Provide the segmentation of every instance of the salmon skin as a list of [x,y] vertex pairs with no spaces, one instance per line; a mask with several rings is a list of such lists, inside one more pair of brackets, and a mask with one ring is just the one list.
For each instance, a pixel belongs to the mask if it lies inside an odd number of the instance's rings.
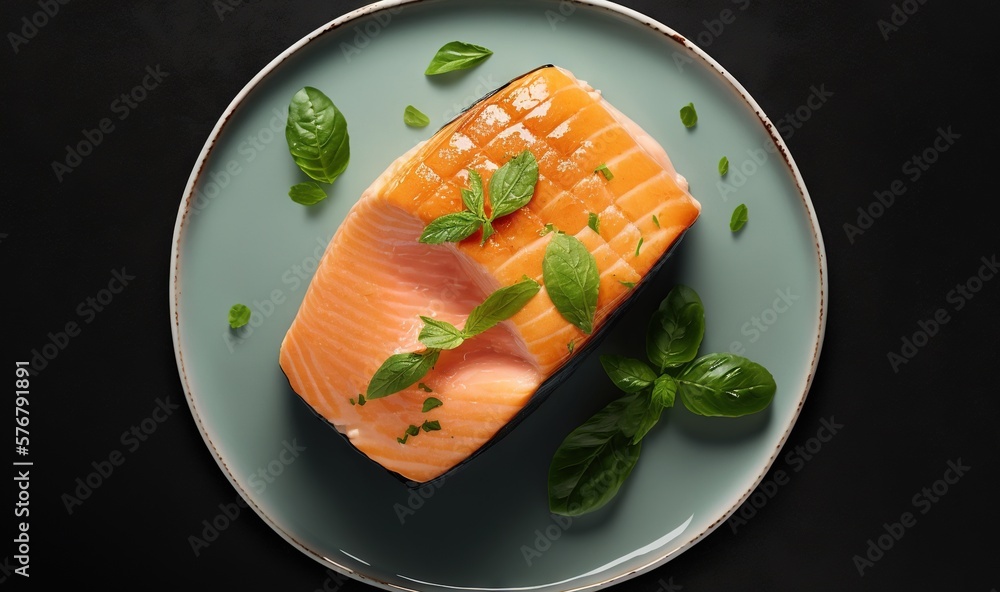
[[[534,70],[488,95],[396,161],[362,194],[332,238],[280,348],[279,363],[292,388],[316,414],[328,422],[362,453],[413,487],[440,478],[495,443],[537,406],[594,346],[698,218],[701,206],[689,193],[686,180],[675,171],[663,147],[588,85],[561,67],[547,66]],[[451,350],[442,351],[434,367],[416,384],[389,396],[358,404],[376,370],[391,355],[425,350],[418,339],[423,315],[461,327],[471,310],[497,289],[517,283],[525,276],[543,284],[539,293],[511,318]],[[494,222],[495,233],[482,243],[481,230],[459,243],[425,244],[418,241],[424,227],[438,217],[463,210],[461,190],[469,186],[469,170],[479,172],[485,184],[500,166],[526,149],[534,155],[540,169],[534,195],[528,205]],[[560,315],[544,289],[542,260],[554,228],[580,240],[597,261],[600,281],[593,333],[587,335]],[[423,412],[430,396],[442,403]],[[592,213],[599,219],[598,233],[590,225]],[[432,421],[437,430],[418,429]]]

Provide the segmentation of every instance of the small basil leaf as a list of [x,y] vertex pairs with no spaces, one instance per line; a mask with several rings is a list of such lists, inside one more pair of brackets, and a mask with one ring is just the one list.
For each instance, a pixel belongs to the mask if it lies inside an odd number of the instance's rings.
[[693,104],[694,103],[690,103],[681,108],[680,113],[680,117],[683,124],[688,128],[694,127],[697,123],[697,113]]
[[469,170],[469,189],[462,189],[463,202],[468,210],[484,220],[486,219],[484,204],[484,194],[481,176],[475,171]]
[[427,412],[444,404],[441,400],[434,397],[428,397],[424,402],[422,408],[422,412]]
[[406,125],[413,127],[426,127],[431,122],[428,116],[413,106],[409,104],[404,110],[403,120]]
[[730,230],[735,233],[740,230],[748,221],[748,209],[745,204],[741,204],[736,207],[732,214],[730,222]]
[[718,164],[718,171],[720,176],[724,176],[728,173],[729,167],[729,161],[727,157],[723,156],[720,160]]
[[620,428],[621,415],[634,395],[629,395],[608,405],[567,436],[554,454],[548,473],[548,494],[550,511],[556,514],[574,516],[597,510],[613,498],[636,464],[641,448],[641,444],[633,444]]
[[776,391],[775,379],[766,368],[745,358],[728,353],[719,353],[703,356],[686,367],[677,377],[679,395],[686,408],[697,415],[735,417],[758,412],[766,408],[772,400]]
[[453,41],[442,46],[435,55],[425,71],[425,75],[434,75],[457,70],[468,69],[486,60],[493,52],[487,48],[472,44],[457,41]]
[[677,383],[670,375],[665,374],[658,376],[654,383],[651,395],[652,399],[663,408],[668,408],[673,407],[678,387]]
[[522,309],[540,290],[540,284],[525,276],[521,282],[495,291],[481,304],[472,310],[467,320],[462,334],[468,339],[486,331],[500,322],[509,318]]
[[549,296],[556,308],[565,319],[587,334],[592,333],[594,317],[596,310],[600,279],[595,258],[579,240],[566,234],[555,233],[547,246],[542,265],[544,282]]
[[664,407],[651,397],[648,392],[640,392],[635,394],[623,411],[619,424],[620,429],[624,435],[631,439],[631,443],[638,444],[642,439],[658,422]]
[[307,206],[313,205],[325,199],[327,195],[323,188],[317,182],[304,182],[292,186],[288,193],[289,197],[295,202]]
[[600,235],[600,220],[599,215],[591,211],[588,215],[588,225],[596,234]]
[[502,166],[494,173],[489,182],[489,196],[491,208],[491,221],[511,213],[527,204],[532,198],[538,178],[538,165],[534,156],[529,150],[525,150]]
[[699,297],[693,290],[684,286],[678,286],[671,291],[651,318],[647,329],[646,342],[647,358],[662,372],[667,369],[685,364],[696,357],[703,338],[705,329],[704,310]]
[[231,328],[236,329],[245,326],[249,321],[252,314],[250,308],[243,304],[238,303],[233,305],[230,309],[228,315],[228,321]]
[[366,396],[369,400],[384,397],[402,390],[419,381],[435,364],[440,354],[439,350],[429,350],[423,353],[412,353],[396,354],[389,357],[374,374],[368,385]]
[[304,87],[295,93],[289,105],[286,127],[286,138],[291,155],[301,170],[314,180],[330,184],[345,171],[350,157],[349,138],[346,120],[343,115],[330,99],[320,91],[312,87]]
[[429,317],[421,316],[424,326],[421,330],[418,337],[419,341],[428,348],[446,350],[456,348],[464,342],[464,337],[462,332],[451,324],[444,321],[437,320]]
[[658,375],[643,362],[637,359],[614,355],[604,355],[600,357],[600,361],[607,375],[618,388],[627,393],[636,393],[652,385]]
[[463,211],[442,216],[434,220],[425,227],[419,239],[420,243],[439,244],[446,242],[457,242],[469,237],[479,228],[481,221],[474,213]]

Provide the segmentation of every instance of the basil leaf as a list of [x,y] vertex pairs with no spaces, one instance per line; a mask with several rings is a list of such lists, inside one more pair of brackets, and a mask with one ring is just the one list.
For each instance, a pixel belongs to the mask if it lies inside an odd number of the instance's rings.
[[249,321],[251,317],[251,309],[245,305],[240,303],[236,303],[229,309],[228,318],[229,325],[232,329],[236,329],[245,326]]
[[748,209],[745,204],[741,204],[733,211],[730,223],[730,228],[733,233],[737,232],[745,225],[748,220]]
[[718,171],[720,176],[724,176],[728,173],[729,167],[729,161],[727,157],[723,156],[720,160],[718,164]]
[[693,104],[692,102],[680,109],[680,117],[682,122],[687,128],[691,128],[695,126],[697,122],[697,113]]
[[550,511],[556,514],[574,516],[597,510],[613,498],[637,462],[641,448],[641,444],[633,444],[619,427],[622,412],[629,402],[626,397],[613,402],[600,411],[566,437],[553,456],[548,475],[548,494]]
[[670,375],[664,374],[656,378],[651,394],[651,398],[664,408],[669,408],[674,406],[678,385],[677,383]]
[[776,385],[773,377],[766,368],[745,358],[728,353],[717,353],[703,356],[686,367],[676,379],[681,400],[687,409],[699,415],[733,417],[759,412],[769,405],[776,391]]
[[661,303],[660,308],[651,316],[646,335],[646,352],[648,358],[661,373],[668,368],[677,367],[695,359],[704,336],[705,329],[704,310],[701,301],[696,292],[685,286],[676,286]]
[[424,326],[421,330],[418,337],[419,341],[428,348],[435,349],[447,350],[456,348],[463,343],[465,338],[462,332],[453,325],[444,321],[440,321],[429,317],[421,316]]
[[491,328],[500,322],[509,318],[522,309],[540,290],[540,284],[525,276],[521,282],[495,291],[481,304],[472,310],[466,322],[462,335],[466,338],[470,338]]
[[596,213],[590,212],[588,215],[588,225],[596,234],[600,235],[600,218]]
[[429,397],[423,402],[422,411],[425,413],[444,404],[442,401],[434,397]]
[[434,75],[457,70],[468,69],[486,60],[493,52],[487,48],[472,44],[457,41],[453,41],[442,46],[433,58],[425,71],[425,75]]
[[482,180],[480,175],[475,171],[469,170],[469,189],[462,189],[462,194],[463,202],[468,210],[476,215],[481,219],[485,220],[486,218],[484,207],[484,196]]
[[619,423],[619,427],[624,435],[629,438],[632,444],[638,444],[642,439],[658,422],[664,407],[651,397],[648,392],[640,392],[631,396],[629,403],[623,410]]
[[422,428],[424,432],[437,431],[441,429],[439,421],[435,420],[433,421],[429,421],[425,420],[421,426],[421,430]]
[[307,206],[313,205],[325,199],[327,195],[323,188],[317,182],[304,182],[292,186],[288,193],[289,197],[295,202]]
[[525,150],[499,168],[492,176],[489,183],[489,197],[492,211],[490,221],[509,214],[526,205],[532,198],[538,178],[538,164],[533,154],[529,150]]
[[547,246],[542,265],[544,282],[549,296],[556,308],[565,319],[587,334],[592,333],[594,316],[596,311],[600,278],[595,258],[577,238],[556,232]]
[[290,153],[301,170],[314,180],[331,184],[347,167],[350,158],[349,139],[346,120],[334,103],[322,92],[312,87],[304,87],[294,95],[289,105],[286,127],[286,138]]
[[430,118],[425,114],[413,106],[408,104],[404,111],[403,119],[405,124],[412,127],[426,127],[430,122]]
[[469,237],[479,228],[481,221],[474,213],[463,211],[442,216],[434,220],[425,227],[419,239],[420,243],[439,244],[446,242],[457,242]]
[[627,393],[636,393],[652,385],[658,375],[643,362],[637,359],[614,355],[601,355],[600,361],[607,375],[618,388]]
[[366,396],[369,400],[384,397],[400,391],[417,382],[434,366],[440,354],[439,350],[429,350],[423,353],[408,353],[391,355],[375,373],[368,385]]
[[482,233],[481,246],[495,233],[495,229],[489,221],[482,221]]
[[611,181],[614,177],[612,171],[603,163],[597,167],[594,172],[603,174],[606,180]]

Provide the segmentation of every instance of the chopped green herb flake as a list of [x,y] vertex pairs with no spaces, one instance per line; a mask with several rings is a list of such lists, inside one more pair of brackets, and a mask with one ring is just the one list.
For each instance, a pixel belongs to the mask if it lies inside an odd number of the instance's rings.
[[236,329],[245,326],[249,321],[251,317],[251,310],[244,304],[236,303],[230,309],[228,315],[228,321],[231,328]]
[[588,215],[588,225],[596,234],[600,235],[600,221],[599,216],[595,213],[591,211]]
[[354,398],[350,398],[349,401],[352,406],[357,404]]
[[634,288],[636,286],[636,282],[622,281],[620,279],[619,283],[626,287],[630,289]]
[[437,420],[432,421],[424,421],[421,427],[425,432],[436,431],[440,430],[441,426]]
[[723,156],[720,160],[718,164],[718,171],[720,176],[724,176],[728,173],[729,167],[729,161],[727,157]]
[[433,390],[423,382],[418,383],[418,388],[423,391],[429,393],[433,392]]
[[537,233],[541,236],[544,236],[552,232],[558,232],[558,229],[552,224],[550,223],[545,225],[543,229],[542,229]]
[[735,233],[740,230],[748,221],[748,207],[744,204],[740,204],[733,212],[730,223],[730,230]]
[[405,109],[403,119],[405,124],[412,127],[426,127],[430,122],[430,118],[412,105],[408,105]]
[[397,442],[401,444],[406,444],[406,443],[408,439],[408,433],[401,438],[397,438]]
[[639,257],[641,247],[644,241],[644,237],[640,237],[640,238],[636,247],[635,253],[635,257]]
[[597,167],[594,172],[603,174],[606,180],[611,181],[614,177],[614,176],[610,169],[606,166],[608,165],[602,163],[602,164]]
[[406,430],[406,434],[411,436],[415,436],[419,434],[420,427],[411,424]]
[[571,341],[567,343],[567,349],[570,354],[572,354],[575,349],[575,341]]
[[360,406],[364,406],[367,402],[365,397],[363,394],[359,394],[358,397],[358,405]]
[[655,214],[652,217],[652,219],[657,228],[661,228],[658,218]]
[[431,410],[443,405],[442,401],[434,397],[428,397],[424,402],[422,408],[422,412],[426,413]]
[[688,128],[692,128],[697,124],[698,116],[693,103],[690,103],[680,109],[680,117],[683,124]]

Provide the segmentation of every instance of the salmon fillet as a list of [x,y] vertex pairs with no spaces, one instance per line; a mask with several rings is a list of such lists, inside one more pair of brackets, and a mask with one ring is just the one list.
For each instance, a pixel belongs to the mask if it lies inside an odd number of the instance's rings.
[[[279,362],[293,390],[366,456],[407,480],[421,483],[437,478],[475,454],[521,411],[544,382],[556,373],[596,335],[609,316],[627,299],[632,285],[641,281],[699,216],[700,208],[660,145],[584,83],[562,68],[544,67],[523,76],[470,108],[432,137],[397,159],[363,194],[332,238],[280,348]],[[421,384],[359,406],[357,400],[380,365],[392,354],[424,350],[418,339],[422,315],[462,326],[470,311],[496,289],[514,284],[525,276],[543,283],[542,260],[552,234],[544,231],[547,223],[580,240],[595,258],[601,278],[593,334],[587,335],[560,315],[544,289],[514,316],[453,350],[445,350]],[[463,210],[461,188],[467,188],[470,168],[488,181],[494,170],[524,150],[531,150],[540,169],[533,199],[526,206],[494,223],[496,231],[482,246],[480,230],[460,243],[424,244],[417,241],[426,225],[440,216]],[[399,441],[409,425],[421,426],[425,421],[437,421],[441,428]],[[433,395],[442,405],[423,413],[423,402]],[[590,212],[599,216],[599,235],[587,225]],[[603,163],[614,175],[610,180],[595,170]]]

